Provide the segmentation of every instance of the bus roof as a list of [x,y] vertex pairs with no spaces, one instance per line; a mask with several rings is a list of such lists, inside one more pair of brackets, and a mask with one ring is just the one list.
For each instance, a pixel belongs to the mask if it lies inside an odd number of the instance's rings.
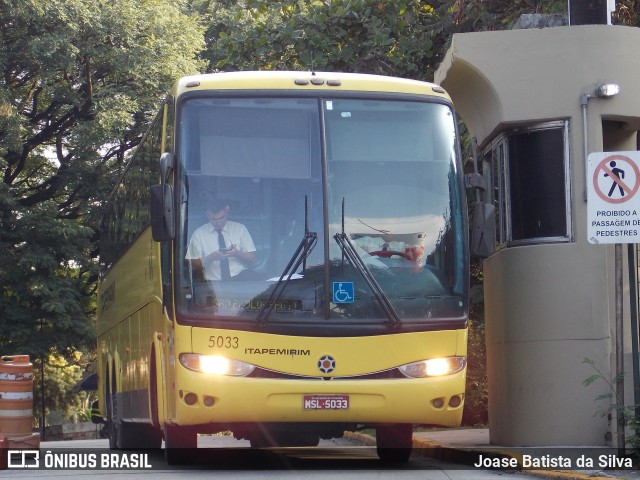
[[393,77],[366,74],[296,71],[244,71],[236,72],[217,73],[196,75],[183,77],[174,84],[172,93],[177,96],[190,91],[199,90],[320,90],[330,91],[332,90],[366,92],[403,93],[440,97],[450,101],[450,97],[443,88],[433,83]]

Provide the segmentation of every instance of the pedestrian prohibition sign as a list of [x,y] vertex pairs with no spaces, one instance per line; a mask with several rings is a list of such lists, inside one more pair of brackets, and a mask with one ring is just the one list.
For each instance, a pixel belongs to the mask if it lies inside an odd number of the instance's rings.
[[603,152],[590,154],[588,158],[587,189],[587,196],[588,238],[590,243],[640,243],[640,175],[640,152],[635,151],[629,152]]

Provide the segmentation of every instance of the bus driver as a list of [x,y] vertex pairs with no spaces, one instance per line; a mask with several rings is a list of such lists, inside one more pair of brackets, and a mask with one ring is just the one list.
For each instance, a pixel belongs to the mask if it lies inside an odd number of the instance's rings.
[[228,281],[235,277],[242,277],[241,273],[256,261],[256,249],[248,230],[243,224],[227,220],[229,208],[223,200],[215,199],[208,202],[206,206],[206,215],[209,222],[196,229],[189,243],[186,255],[186,260],[191,260],[195,276],[208,280],[217,280]]

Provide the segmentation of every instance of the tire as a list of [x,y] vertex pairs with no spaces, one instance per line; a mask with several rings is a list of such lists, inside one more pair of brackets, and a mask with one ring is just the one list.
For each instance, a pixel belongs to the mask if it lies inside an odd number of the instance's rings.
[[376,443],[377,453],[380,460],[385,463],[393,463],[395,464],[408,462],[412,451],[413,438],[413,432],[412,425],[408,424],[399,424],[397,425],[376,427]]
[[117,396],[115,379],[113,375],[113,371],[106,368],[109,373],[105,387],[106,409],[106,429],[108,436],[109,448],[113,450],[119,449],[119,423],[117,419],[118,406],[117,405]]
[[148,424],[134,423],[126,423],[122,422],[117,429],[119,435],[117,441],[120,449],[160,449],[162,444],[162,432]]
[[181,427],[173,425],[165,425],[164,430],[165,447],[164,450],[165,459],[169,465],[178,465],[187,463],[194,453],[192,450],[197,448],[197,433],[188,427]]
[[107,416],[107,428],[109,444],[109,448],[113,450],[122,449],[160,449],[162,442],[162,432],[148,424],[132,423],[124,422],[119,419],[121,415],[118,399],[115,378],[112,374],[107,384],[106,406]]

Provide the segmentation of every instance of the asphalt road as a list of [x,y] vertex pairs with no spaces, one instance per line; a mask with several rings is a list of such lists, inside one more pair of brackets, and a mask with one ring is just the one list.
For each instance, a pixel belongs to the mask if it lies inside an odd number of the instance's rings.
[[[352,439],[323,440],[319,447],[303,448],[251,449],[246,441],[239,441],[230,437],[214,436],[210,437],[200,437],[198,450],[194,450],[187,466],[168,466],[161,451],[141,452],[127,451],[130,467],[112,470],[100,469],[101,455],[111,455],[106,440],[89,440],[50,442],[42,442],[39,459],[41,468],[11,468],[0,472],[0,478],[57,480],[71,478],[84,478],[88,480],[116,479],[183,480],[187,478],[208,478],[215,474],[215,479],[253,480],[288,479],[356,480],[385,479],[403,480],[448,479],[494,479],[506,476],[510,479],[533,478],[523,473],[476,469],[414,455],[406,465],[392,466],[380,464],[374,447],[363,445]],[[42,468],[45,463],[52,466],[54,462],[78,463],[81,467],[70,469]],[[20,461],[14,458],[11,465],[20,465]]]

